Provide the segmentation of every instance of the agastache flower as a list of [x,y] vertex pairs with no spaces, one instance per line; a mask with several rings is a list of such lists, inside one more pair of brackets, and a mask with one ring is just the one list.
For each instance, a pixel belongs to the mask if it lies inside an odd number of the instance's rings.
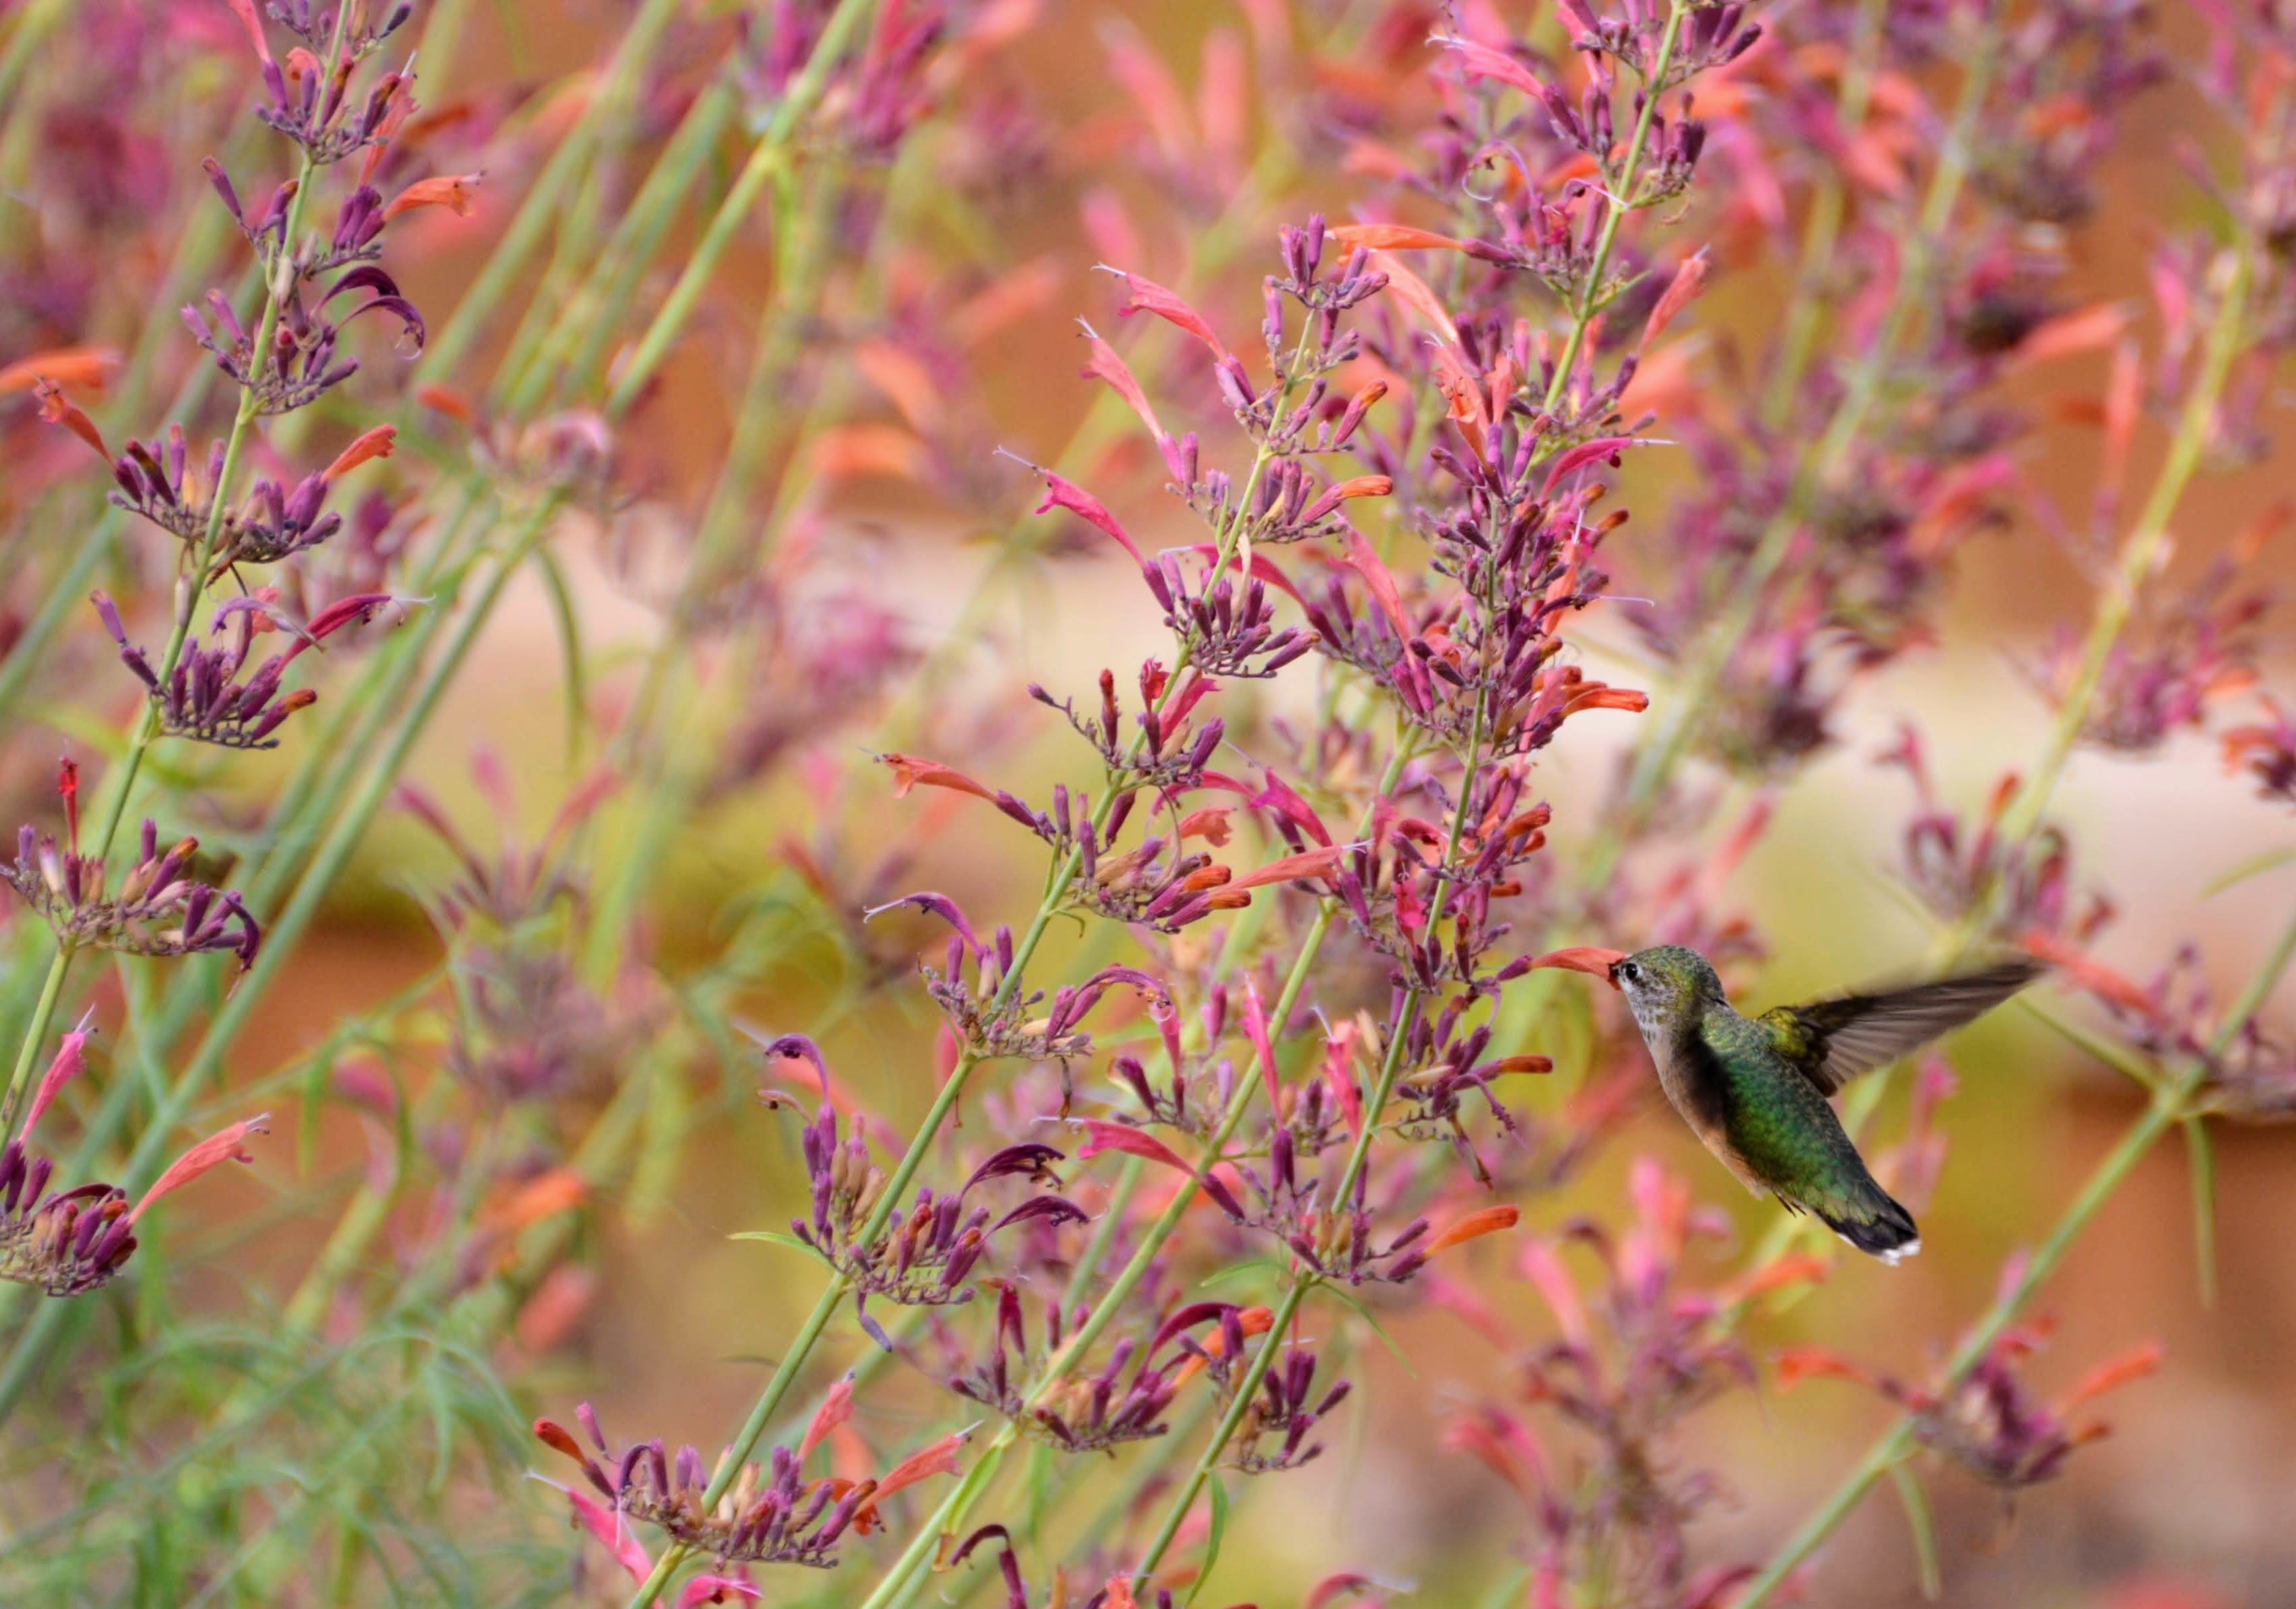
[[[1140,709],[1128,722],[1120,710],[1113,671],[1103,669],[1099,679],[1099,708],[1080,716],[1072,700],[1057,700],[1041,686],[1031,683],[1027,690],[1035,700],[1060,712],[1101,757],[1113,788],[1149,787],[1178,792],[1197,786],[1226,733],[1226,722],[1215,716],[1199,724],[1189,720],[1198,706],[1219,689],[1211,668],[1196,660],[1176,682],[1161,663],[1152,658],[1143,664],[1138,678]],[[1047,839],[1057,846],[1078,836],[1075,821],[1062,804],[1062,789],[1046,822],[1054,829]],[[1128,726],[1139,735],[1136,746],[1126,739]]]
[[2013,842],[2000,826],[2021,786],[2015,774],[2003,776],[1973,821],[1964,821],[1939,805],[1930,782],[1922,740],[1907,725],[1896,746],[1876,757],[1881,764],[1902,766],[1914,782],[1919,808],[1904,833],[1904,876],[1915,894],[1937,914],[1954,920],[1981,912],[1998,933],[2025,943],[2036,933],[2084,942],[2112,919],[2112,907],[2098,894],[2079,899],[2073,878],[2070,846],[2060,828],[2046,823],[2022,843]]
[[[1685,1259],[1693,1242],[1726,1234],[1718,1215],[1695,1208],[1686,1187],[1645,1159],[1629,1172],[1635,1219],[1617,1235],[1585,1219],[1572,1221],[1559,1239],[1538,1238],[1521,1247],[1517,1264],[1546,1304],[1556,1335],[1531,1352],[1524,1366],[1524,1398],[1573,1433],[1574,1449],[1550,1448],[1531,1419],[1496,1405],[1486,1406],[1454,1423],[1450,1444],[1487,1465],[1520,1492],[1529,1508],[1536,1602],[1561,1602],[1563,1582],[1583,1580],[1595,1559],[1614,1562],[1611,1588],[1628,1602],[1685,1606],[1719,1603],[1736,1569],[1695,1577],[1690,1571],[1685,1527],[1719,1490],[1712,1474],[1677,1466],[1671,1443],[1685,1418],[1734,1384],[1752,1384],[1753,1366],[1729,1335],[1730,1311],[1751,1295],[1820,1276],[1816,1260],[1786,1258],[1720,1290],[1699,1289],[1687,1278]],[[1575,1272],[1564,1253],[1575,1242],[1594,1252],[1599,1276],[1591,1285]]]
[[[314,12],[305,0],[291,0],[267,9],[304,43],[289,52],[284,66],[272,54],[252,0],[230,0],[257,53],[270,102],[255,109],[258,118],[298,144],[314,165],[331,164],[389,137],[405,114],[396,104],[401,96],[411,100],[412,75],[386,74],[363,100],[349,92],[354,66],[405,23],[414,10],[410,0],[400,0],[377,19],[336,28],[332,12]],[[339,49],[331,68],[323,65],[321,53]]]
[[2259,697],[2264,717],[2251,723],[2228,729],[2220,735],[2227,771],[2243,769],[2257,782],[2260,796],[2296,805],[2296,720],[2276,701],[2267,695]]
[[[672,1458],[660,1441],[635,1443],[618,1451],[605,1439],[594,1413],[584,1402],[577,1411],[582,1439],[547,1418],[535,1422],[537,1439],[575,1461],[586,1482],[607,1500],[609,1514],[658,1526],[670,1540],[714,1558],[721,1570],[729,1564],[791,1564],[817,1569],[835,1568],[839,1545],[881,1486],[876,1481],[853,1482],[836,1477],[805,1478],[800,1454],[786,1447],[774,1448],[766,1465],[747,1464],[715,1505],[703,1506],[710,1473],[693,1447],[683,1445]],[[611,1544],[619,1529],[609,1524],[600,1534]],[[588,1499],[574,1491],[578,1509]]]
[[365,622],[387,604],[402,601],[384,593],[340,599],[301,626],[288,625],[295,639],[286,649],[266,659],[245,682],[238,681],[258,633],[276,629],[269,611],[276,603],[258,594],[234,601],[217,611],[210,628],[219,638],[237,616],[236,639],[204,648],[196,636],[186,641],[169,681],[162,686],[142,648],[130,644],[118,611],[109,596],[98,590],[91,599],[128,669],[142,682],[160,712],[162,731],[230,748],[272,748],[279,745],[273,734],[291,714],[316,701],[317,692],[308,689],[283,691],[280,683],[286,669],[297,656],[333,633]]
[[1324,1444],[1307,1438],[1349,1394],[1352,1384],[1342,1377],[1319,1392],[1315,1384],[1318,1360],[1314,1349],[1303,1344],[1287,1344],[1280,1359],[1266,1371],[1231,1444],[1229,1466],[1248,1474],[1269,1474],[1302,1466],[1320,1455]]
[[236,893],[219,891],[186,875],[199,843],[189,837],[162,852],[153,821],[143,823],[140,857],[123,877],[117,891],[107,895],[105,862],[78,851],[78,766],[67,759],[62,765],[58,789],[66,807],[68,831],[63,846],[28,825],[20,829],[16,859],[0,865],[0,875],[68,945],[86,944],[136,955],[164,957],[224,949],[237,952],[242,972],[252,964],[260,942],[259,929]]
[[[968,1302],[975,1293],[971,1278],[996,1235],[1021,1222],[1080,1222],[1087,1214],[1058,1195],[1034,1195],[1000,1215],[986,1206],[966,1206],[972,1190],[992,1180],[1022,1176],[1037,1186],[1059,1183],[1052,1164],[1066,1156],[1049,1145],[1032,1142],[1006,1146],[983,1160],[959,1190],[940,1196],[922,1186],[910,1210],[892,1213],[873,1237],[864,1233],[888,1183],[860,1131],[844,1138],[825,1086],[819,1111],[802,1131],[802,1151],[811,1193],[811,1213],[791,1221],[795,1237],[847,1275],[859,1303],[874,1295],[903,1305],[937,1305]],[[791,1038],[769,1047],[769,1055],[806,1054],[811,1048]],[[775,1092],[776,1104],[790,1099]]]
[[[336,349],[342,329],[363,314],[380,313],[398,322],[401,347],[412,354],[421,351],[426,333],[423,319],[390,276],[373,263],[362,263],[345,273],[308,305],[298,296],[284,305],[270,351],[254,351],[253,337],[221,291],[208,292],[205,311],[188,304],[180,312],[195,340],[237,386],[256,395],[261,414],[275,415],[302,408],[353,376],[361,366],[356,358],[337,359]],[[369,294],[339,318],[328,310],[335,298],[357,290]]]
[[234,1123],[193,1147],[168,1166],[131,1208],[124,1190],[99,1181],[50,1194],[51,1160],[28,1151],[32,1127],[61,1087],[79,1067],[86,1025],[69,1035],[35,1098],[22,1128],[0,1150],[0,1279],[31,1286],[54,1296],[78,1295],[98,1288],[115,1278],[136,1248],[134,1226],[157,1201],[228,1161],[250,1161],[242,1143],[250,1134],[267,1132],[265,1115]]
[[[1168,994],[1160,983],[1140,969],[1121,966],[1106,967],[1079,985],[1062,985],[1050,993],[1007,986],[1016,966],[1017,951],[1011,928],[1000,925],[990,941],[982,943],[955,901],[935,892],[908,894],[867,911],[869,918],[905,905],[938,915],[955,930],[948,941],[943,967],[918,966],[929,994],[940,1005],[957,1041],[980,1058],[1056,1059],[1063,1061],[1090,1051],[1092,1041],[1080,1024],[1112,988],[1124,984],[1152,995]],[[1176,925],[1185,906],[1166,919]]]
[[1890,1376],[1869,1371],[1820,1347],[1795,1348],[1780,1354],[1776,1361],[1782,1385],[1815,1376],[1841,1377],[1861,1382],[1910,1412],[1921,1444],[2001,1491],[2005,1504],[2021,1490],[2056,1476],[2073,1450],[2110,1433],[2103,1420],[2072,1424],[2073,1410],[2103,1393],[2154,1371],[2166,1354],[2160,1343],[2149,1343],[2095,1369],[2053,1407],[2039,1402],[2015,1372],[2018,1362],[2044,1345],[2051,1327],[2046,1322],[2007,1329],[1958,1377],[1931,1386],[1910,1385]]
[[[342,517],[323,506],[333,485],[354,468],[392,453],[397,427],[382,424],[357,437],[325,470],[308,476],[290,491],[269,478],[258,478],[236,510],[224,512],[210,561],[212,576],[240,564],[270,564],[319,546],[342,528]],[[132,440],[112,466],[119,489],[109,494],[111,502],[167,530],[195,552],[207,538],[224,466],[225,444],[212,443],[203,461],[193,462],[180,424],[150,443]]]
[[[1065,1311],[1057,1295],[1045,1298],[1041,1320],[1042,1349],[1033,1348],[1021,1287],[1005,1282],[999,1288],[996,1322],[985,1354],[977,1361],[956,1360],[946,1383],[950,1391],[1009,1418],[1032,1438],[1066,1452],[1105,1451],[1129,1442],[1160,1437],[1167,1431],[1166,1411],[1179,1387],[1177,1353],[1159,1368],[1136,1338],[1119,1337],[1096,1372],[1088,1372],[1080,1359],[1046,1388],[1030,1398],[1022,1387],[1089,1317],[1086,1308]],[[1123,1376],[1137,1357],[1128,1382]]]

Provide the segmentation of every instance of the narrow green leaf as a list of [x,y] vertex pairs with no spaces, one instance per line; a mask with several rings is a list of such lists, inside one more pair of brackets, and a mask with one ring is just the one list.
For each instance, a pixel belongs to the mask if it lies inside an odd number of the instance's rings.
[[818,1249],[792,1235],[781,1231],[760,1230],[736,1232],[728,1237],[733,1240],[764,1242],[783,1246],[801,1251],[826,1267],[833,1268],[833,1264]]
[[2181,1123],[2188,1150],[2194,1221],[2196,1271],[2202,1305],[2213,1309],[2217,1302],[2216,1170],[2212,1141],[2203,1117],[2197,1115],[2185,1118]]
[[1891,1465],[1890,1473],[1906,1517],[1915,1549],[1920,1586],[1924,1598],[1935,1602],[1942,1596],[1942,1580],[1933,1518],[1924,1491],[1914,1472],[1903,1461]]
[[1203,1277],[1198,1284],[1208,1288],[1236,1280],[1255,1273],[1274,1273],[1281,1271],[1282,1264],[1271,1258],[1246,1258],[1227,1265]]
[[2261,873],[2296,861],[2296,845],[2266,851],[2243,860],[2203,886],[2200,897],[2210,897]]
[[1362,1319],[1382,1344],[1413,1377],[1417,1378],[1417,1372],[1405,1351],[1395,1342],[1364,1303],[1351,1293],[1339,1289],[1336,1286],[1326,1285],[1324,1290],[1357,1313]]
[[[1529,1565],[1516,1565],[1505,1572],[1481,1603],[1481,1609],[1508,1609],[1522,1601],[1524,1591],[1529,1581],[1531,1572]],[[1358,1419],[1368,1417],[1357,1415]]]
[[1210,1525],[1204,1556],[1195,1580],[1191,1586],[1185,1602],[1191,1606],[1212,1573],[1221,1549],[1228,1521],[1229,1499],[1225,1486],[1216,1473],[1206,1477],[1210,1512]]
[[588,706],[586,665],[578,618],[567,580],[554,556],[545,548],[536,548],[533,560],[541,575],[557,628],[563,668],[566,721],[566,753],[570,762],[581,753],[584,725]]
[[1056,1478],[1055,1458],[1052,1448],[1040,1441],[1030,1443],[1029,1459],[1024,1481],[1029,1496],[1022,1523],[1022,1540],[1032,1545],[1041,1542],[1044,1523],[1065,1493],[1065,1488]]

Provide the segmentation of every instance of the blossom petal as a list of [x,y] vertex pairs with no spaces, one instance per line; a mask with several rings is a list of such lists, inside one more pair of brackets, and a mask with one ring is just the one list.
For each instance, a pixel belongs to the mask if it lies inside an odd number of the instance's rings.
[[1145,310],[1168,321],[1201,341],[1218,359],[1226,359],[1229,353],[1201,314],[1171,290],[1144,277],[1101,264],[1101,268],[1123,281],[1129,298],[1119,311],[1119,317]]
[[567,1492],[577,1518],[610,1551],[635,1581],[644,1582],[652,1572],[652,1561],[619,1512],[609,1509],[578,1491]]
[[1161,443],[1168,436],[1157,417],[1141,385],[1121,356],[1088,323],[1079,321],[1089,345],[1090,359],[1082,372],[1086,377],[1100,379],[1114,389]]
[[873,757],[894,771],[896,796],[904,796],[919,784],[948,788],[995,802],[996,795],[980,783],[943,763],[893,752],[877,754]]
[[87,388],[100,388],[109,371],[121,363],[120,355],[112,347],[84,346],[46,350],[0,367],[0,393],[29,389],[44,379],[58,385]]
[[1461,57],[1462,66],[1469,78],[1488,78],[1502,82],[1536,98],[1545,100],[1548,89],[1521,61],[1498,49],[1465,38],[1449,36],[1435,36],[1429,41],[1456,52]]
[[1701,290],[1709,272],[1709,259],[1703,249],[1682,262],[1646,321],[1640,343],[1645,346],[1656,338]]
[[1512,1205],[1502,1205],[1486,1207],[1465,1214],[1432,1237],[1423,1249],[1430,1255],[1481,1236],[1515,1227],[1521,1217],[1520,1208]]
[[459,216],[471,216],[474,192],[484,177],[480,173],[430,176],[411,184],[385,205],[381,215],[385,223],[406,211],[428,206],[443,206]]
[[1232,890],[1242,890],[1276,883],[1331,876],[1338,868],[1340,862],[1357,846],[1353,843],[1320,847],[1281,857],[1235,878],[1226,886]]
[[1617,987],[1610,969],[1628,952],[1589,946],[1566,948],[1541,954],[1531,960],[1529,968],[1559,968],[1577,970],[1599,977]]
[[1402,249],[1464,249],[1464,243],[1456,238],[1411,226],[1387,223],[1361,223],[1334,225],[1326,232],[1331,238],[1348,247],[1385,250]]
[[1412,634],[1405,617],[1396,580],[1363,534],[1350,528],[1349,548],[1341,561],[1357,570],[1398,636],[1407,641]]
[[1013,458],[1044,479],[1046,490],[1046,500],[1034,511],[1040,514],[1059,506],[1076,513],[1116,540],[1144,572],[1148,569],[1139,548],[1103,503],[1079,486],[1054,471],[1007,453],[1004,455]]
[[804,1435],[798,1453],[800,1463],[838,1426],[850,1420],[854,1413],[855,1376],[849,1371],[830,1388]]
[[230,1125],[190,1148],[161,1174],[127,1215],[132,1225],[159,1199],[227,1161],[250,1162],[253,1157],[241,1148],[249,1134],[267,1132],[267,1113]]
[[85,1064],[85,1046],[91,1032],[88,1017],[84,1017],[78,1026],[62,1036],[60,1047],[37,1087],[19,1134],[27,1138],[62,1087],[83,1070]]

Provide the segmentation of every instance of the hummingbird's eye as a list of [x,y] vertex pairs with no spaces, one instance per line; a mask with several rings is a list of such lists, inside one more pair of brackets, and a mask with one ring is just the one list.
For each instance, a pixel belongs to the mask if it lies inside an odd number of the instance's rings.
[[1621,964],[1620,970],[1621,976],[1628,981],[1632,982],[1639,981],[1641,969],[1634,963],[1629,961]]

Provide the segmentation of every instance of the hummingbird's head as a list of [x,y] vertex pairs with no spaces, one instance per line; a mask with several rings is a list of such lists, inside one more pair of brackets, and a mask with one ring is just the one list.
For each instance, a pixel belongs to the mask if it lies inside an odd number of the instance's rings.
[[1621,991],[1644,1033],[1679,1025],[1708,1005],[1726,1001],[1718,976],[1704,957],[1693,949],[1678,945],[1660,945],[1621,957],[1609,968],[1610,980]]

